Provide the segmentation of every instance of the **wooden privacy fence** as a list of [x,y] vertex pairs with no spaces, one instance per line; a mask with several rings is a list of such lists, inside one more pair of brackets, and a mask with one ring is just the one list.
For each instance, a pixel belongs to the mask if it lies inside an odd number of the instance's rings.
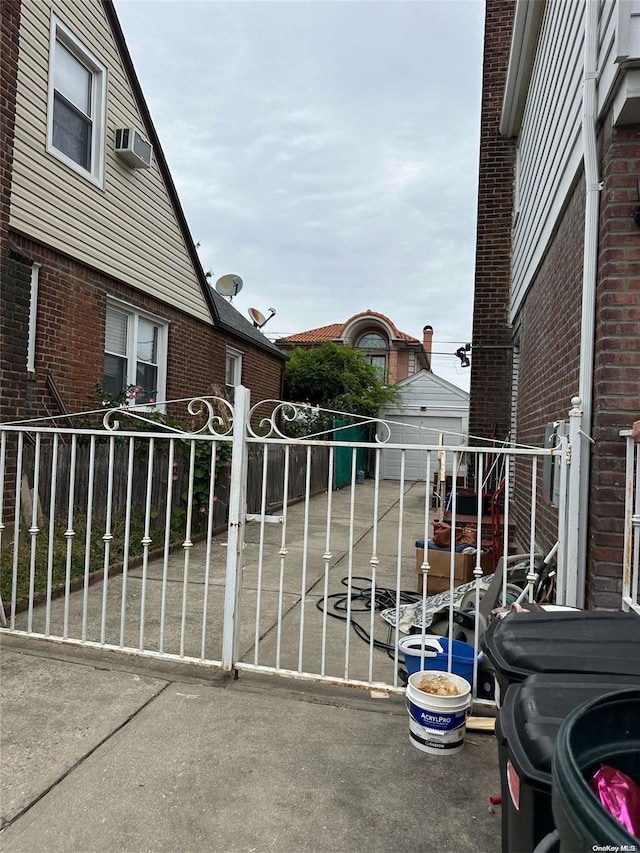
[[[93,516],[105,515],[110,498],[112,516],[123,516],[129,501],[133,513],[144,512],[148,488],[152,491],[150,501],[154,516],[165,518],[170,483],[171,513],[186,509],[189,492],[191,440],[185,439],[173,440],[174,449],[171,455],[169,441],[156,440],[153,446],[153,458],[149,464],[150,444],[148,437],[135,438],[132,446],[127,439],[79,443],[74,447],[68,442],[54,449],[52,441],[42,442],[38,455],[33,445],[26,444],[23,451],[22,480],[22,511],[30,516],[34,485],[37,480],[37,500],[44,515],[64,520],[71,509],[75,517],[85,514],[90,502]],[[227,524],[230,475],[231,443],[200,441],[196,448],[193,500],[194,518],[208,507],[211,484],[214,491],[214,529]],[[302,499],[306,494],[308,449],[301,446],[268,445],[266,507],[270,512],[283,504],[285,453],[289,455],[287,501]],[[262,495],[264,445],[253,445],[249,450],[247,481],[247,511],[254,513],[260,510]],[[327,490],[329,451],[327,447],[315,446],[310,449],[310,494]],[[211,464],[215,464],[215,477],[211,480]],[[35,468],[36,456],[39,456],[37,478]]]

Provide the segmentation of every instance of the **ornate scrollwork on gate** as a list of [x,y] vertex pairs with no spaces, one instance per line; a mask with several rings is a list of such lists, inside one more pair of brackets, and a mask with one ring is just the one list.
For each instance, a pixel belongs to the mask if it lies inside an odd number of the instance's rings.
[[[381,419],[334,410],[324,409],[310,404],[294,403],[270,399],[261,401],[250,409],[247,420],[247,433],[254,438],[274,438],[306,440],[321,439],[329,440],[334,438],[335,434],[352,427],[371,424],[379,426],[375,436],[375,443],[383,444],[389,441],[391,434],[390,426]],[[287,425],[296,425],[295,430],[287,429]],[[343,424],[336,424],[341,420],[348,422]],[[266,410],[262,415],[261,408]]]
[[131,421],[137,421],[151,427],[159,432],[163,431],[187,437],[208,434],[218,438],[230,436],[233,430],[233,407],[225,398],[209,396],[166,401],[165,405],[174,407],[186,403],[186,410],[193,420],[195,428],[191,430],[183,429],[165,421],[162,417],[154,417],[154,413],[147,405],[124,405],[108,410],[103,417],[103,427],[109,431],[115,431],[121,428],[121,421],[124,416]]
[[[247,433],[254,438],[271,438],[275,437],[284,438],[290,437],[281,428],[282,424],[298,422],[312,407],[305,404],[296,404],[271,399],[260,401],[249,410],[247,421]],[[263,417],[260,413],[260,409],[268,409]]]

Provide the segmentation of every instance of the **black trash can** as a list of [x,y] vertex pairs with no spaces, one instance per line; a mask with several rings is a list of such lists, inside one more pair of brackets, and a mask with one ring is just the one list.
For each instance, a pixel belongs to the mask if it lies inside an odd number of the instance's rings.
[[637,850],[640,846],[639,839],[633,836],[604,808],[596,794],[591,791],[588,781],[601,765],[609,765],[623,772],[640,784],[640,689],[617,692],[581,705],[568,715],[559,730],[552,766],[552,805],[554,818],[560,837],[560,848],[562,852],[601,850]]
[[557,736],[564,718],[576,708],[586,702],[624,688],[640,688],[640,676],[605,677],[600,675],[547,674],[532,675],[521,683],[508,687],[496,724],[502,796],[502,850],[506,853],[530,853],[555,826],[552,811],[552,760]]
[[534,673],[591,673],[609,676],[624,675],[640,675],[640,618],[634,613],[569,611],[548,613],[516,613],[490,623],[482,639],[481,645],[496,673],[496,703],[500,706],[501,698],[511,684],[518,683]]

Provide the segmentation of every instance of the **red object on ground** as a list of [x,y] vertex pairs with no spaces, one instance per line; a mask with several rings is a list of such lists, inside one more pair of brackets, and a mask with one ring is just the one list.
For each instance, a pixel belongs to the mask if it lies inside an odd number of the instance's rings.
[[489,798],[491,806],[492,805],[497,805],[502,803],[502,796],[498,795],[494,795],[496,796],[490,796]]

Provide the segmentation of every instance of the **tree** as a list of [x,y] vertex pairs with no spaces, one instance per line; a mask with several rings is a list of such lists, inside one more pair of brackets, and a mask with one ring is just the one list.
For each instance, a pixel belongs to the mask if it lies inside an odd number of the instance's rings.
[[369,363],[359,351],[348,346],[328,342],[313,348],[294,348],[286,365],[284,378],[285,396],[288,400],[308,403],[323,408],[369,416],[376,416],[381,406],[395,400],[395,391],[380,381],[378,370]]

